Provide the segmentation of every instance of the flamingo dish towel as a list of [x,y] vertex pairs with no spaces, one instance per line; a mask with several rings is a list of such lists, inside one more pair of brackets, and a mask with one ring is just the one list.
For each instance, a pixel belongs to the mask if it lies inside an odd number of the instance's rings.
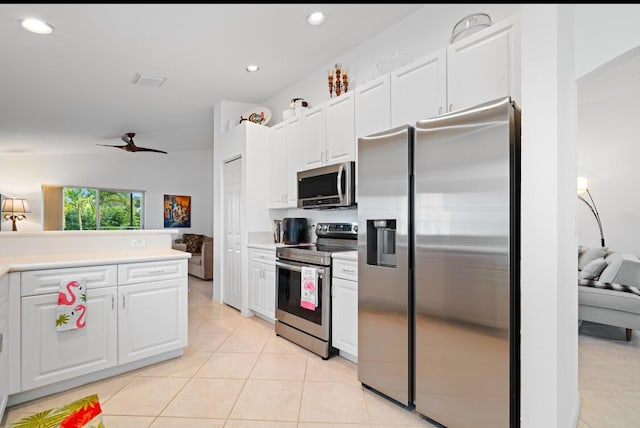
[[72,329],[85,328],[85,322],[87,304],[86,291],[86,279],[63,279],[60,282],[56,312],[56,322],[55,320],[56,331],[62,331]]
[[317,273],[316,268],[306,267],[302,267],[301,274],[301,302],[300,306],[309,310],[314,310],[317,306]]

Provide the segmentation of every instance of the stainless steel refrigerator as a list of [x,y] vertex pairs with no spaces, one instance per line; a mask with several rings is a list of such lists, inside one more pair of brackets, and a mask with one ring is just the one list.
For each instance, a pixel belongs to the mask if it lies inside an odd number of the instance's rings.
[[359,342],[358,375],[361,382],[429,418],[446,427],[519,427],[519,356],[520,162],[520,113],[510,97],[483,104],[362,138],[358,139],[359,307]]

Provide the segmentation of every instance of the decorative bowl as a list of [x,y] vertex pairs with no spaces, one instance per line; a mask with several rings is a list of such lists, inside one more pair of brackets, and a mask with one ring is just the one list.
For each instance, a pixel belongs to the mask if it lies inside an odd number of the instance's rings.
[[493,24],[489,15],[484,13],[477,13],[475,14],[469,15],[462,19],[454,26],[450,40],[450,43],[452,43],[477,32]]

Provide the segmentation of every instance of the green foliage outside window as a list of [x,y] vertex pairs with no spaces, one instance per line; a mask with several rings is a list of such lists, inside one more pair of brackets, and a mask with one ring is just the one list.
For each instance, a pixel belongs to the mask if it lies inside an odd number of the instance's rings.
[[64,230],[109,230],[142,229],[142,192],[93,189],[64,187]]

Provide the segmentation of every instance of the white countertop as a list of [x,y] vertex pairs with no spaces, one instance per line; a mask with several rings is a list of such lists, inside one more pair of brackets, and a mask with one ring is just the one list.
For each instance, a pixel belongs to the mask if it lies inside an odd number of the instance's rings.
[[126,263],[180,259],[187,259],[191,257],[191,253],[168,249],[140,249],[136,250],[129,250],[102,252],[50,254],[6,257],[0,257],[0,275],[9,271],[22,271],[71,267]]
[[342,252],[338,252],[332,253],[332,258],[353,261],[357,262],[358,260],[358,251],[340,251]]

